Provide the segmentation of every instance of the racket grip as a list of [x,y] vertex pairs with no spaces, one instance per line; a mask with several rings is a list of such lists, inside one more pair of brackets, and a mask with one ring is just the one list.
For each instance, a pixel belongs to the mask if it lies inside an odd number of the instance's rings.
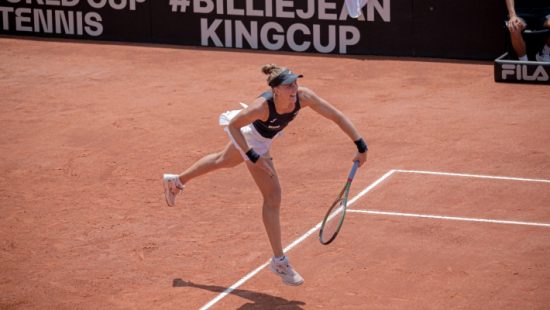
[[354,163],[352,168],[349,174],[348,178],[348,182],[351,182],[353,180],[357,170],[359,166],[359,162],[357,159]]

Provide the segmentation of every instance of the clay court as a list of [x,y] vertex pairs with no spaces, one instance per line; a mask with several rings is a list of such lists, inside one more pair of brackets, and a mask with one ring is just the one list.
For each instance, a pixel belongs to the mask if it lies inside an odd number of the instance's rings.
[[[494,83],[492,63],[413,58],[362,57],[129,44],[1,37],[0,42],[0,147],[0,309],[275,309],[547,309],[550,302],[550,106],[548,86]],[[338,128],[310,110],[305,108],[271,149],[284,191],[281,214],[284,247],[294,266],[306,280],[301,287],[288,287],[263,266],[272,255],[261,219],[261,195],[244,165],[210,174],[189,183],[175,208],[166,207],[161,181],[163,172],[180,172],[202,156],[222,148],[229,140],[218,122],[219,113],[239,108],[238,102],[250,102],[267,87],[260,67],[267,62],[287,66],[305,76],[299,81],[343,111],[365,136],[370,148],[368,163],[357,172],[351,191],[352,199],[343,229],[334,243],[324,246],[318,243],[316,226],[343,185],[356,148]]]

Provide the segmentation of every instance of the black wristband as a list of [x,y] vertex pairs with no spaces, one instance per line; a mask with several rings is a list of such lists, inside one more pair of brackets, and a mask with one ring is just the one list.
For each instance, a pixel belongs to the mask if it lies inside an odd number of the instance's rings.
[[255,152],[255,150],[251,148],[250,150],[246,152],[246,154],[249,159],[252,163],[256,163],[260,156],[259,154]]
[[365,141],[361,138],[353,142],[356,144],[359,153],[366,153],[364,152],[368,151],[368,147]]

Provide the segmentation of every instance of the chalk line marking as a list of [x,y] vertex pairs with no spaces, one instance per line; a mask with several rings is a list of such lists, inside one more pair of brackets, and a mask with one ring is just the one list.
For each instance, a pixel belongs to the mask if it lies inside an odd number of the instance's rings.
[[490,179],[505,180],[516,181],[533,182],[546,183],[550,183],[550,180],[543,179],[521,178],[516,177],[494,176],[485,175],[467,174],[458,173],[440,172],[429,171],[415,170],[395,170],[395,172],[401,173],[424,174],[432,175],[451,176],[466,177],[475,178]]
[[[432,175],[451,176],[465,177],[487,179],[505,180],[531,182],[546,183],[550,183],[550,180],[512,177],[496,176],[469,174],[416,170],[406,170],[398,169],[389,171],[358,194],[347,202],[349,207],[363,196],[373,189],[390,176],[395,173],[407,173]],[[357,213],[363,213],[381,215],[438,219],[464,221],[493,223],[535,226],[550,227],[550,224],[542,223],[514,221],[458,217],[442,216],[392,212],[361,210],[348,209],[348,212]],[[205,310],[210,308],[236,289],[253,277],[269,265],[269,260],[258,267],[239,280],[199,309]],[[303,235],[294,241],[284,249],[285,253],[289,251],[302,242],[318,230],[323,222],[321,221]]]
[[[348,209],[348,212],[357,213],[362,213],[378,215],[382,215],[406,217],[426,218],[435,219],[450,220],[461,221],[478,222],[502,224],[521,225],[545,227],[550,227],[550,223],[525,222],[521,221],[503,220],[476,218],[446,216],[422,214],[418,214],[397,212],[391,212],[368,210]],[[550,183],[550,180],[514,177],[496,176],[484,175],[468,174],[458,173],[440,172],[417,170],[404,170],[399,169],[391,171],[399,173],[423,174],[445,176],[463,177],[500,180],[520,181],[527,182]]]
[[[236,282],[228,288],[223,292],[218,295],[213,299],[200,308],[200,310],[205,310],[210,308],[247,281],[253,277],[257,274],[263,269],[269,265],[269,259],[267,262],[261,265]],[[390,170],[385,174],[362,191],[350,200],[348,202],[348,206],[352,205],[353,203],[373,189],[382,182],[393,174],[397,170]],[[319,230],[322,223],[321,221],[307,232],[303,235],[294,241],[283,250],[286,253],[309,237],[318,230]]]
[[501,224],[520,225],[533,226],[546,227],[550,227],[550,223],[525,222],[523,221],[501,220],[492,219],[474,218],[461,217],[447,216],[420,214],[408,213],[367,210],[353,209],[346,212],[356,213],[360,213],[378,215],[383,215],[405,217],[423,218],[436,219],[449,220],[460,221],[477,222],[490,223]]

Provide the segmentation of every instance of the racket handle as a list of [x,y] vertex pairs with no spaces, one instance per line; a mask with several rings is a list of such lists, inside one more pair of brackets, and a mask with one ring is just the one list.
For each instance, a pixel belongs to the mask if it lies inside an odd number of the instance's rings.
[[359,166],[359,161],[355,160],[353,166],[349,174],[348,178],[348,182],[351,182],[354,178],[356,172]]

